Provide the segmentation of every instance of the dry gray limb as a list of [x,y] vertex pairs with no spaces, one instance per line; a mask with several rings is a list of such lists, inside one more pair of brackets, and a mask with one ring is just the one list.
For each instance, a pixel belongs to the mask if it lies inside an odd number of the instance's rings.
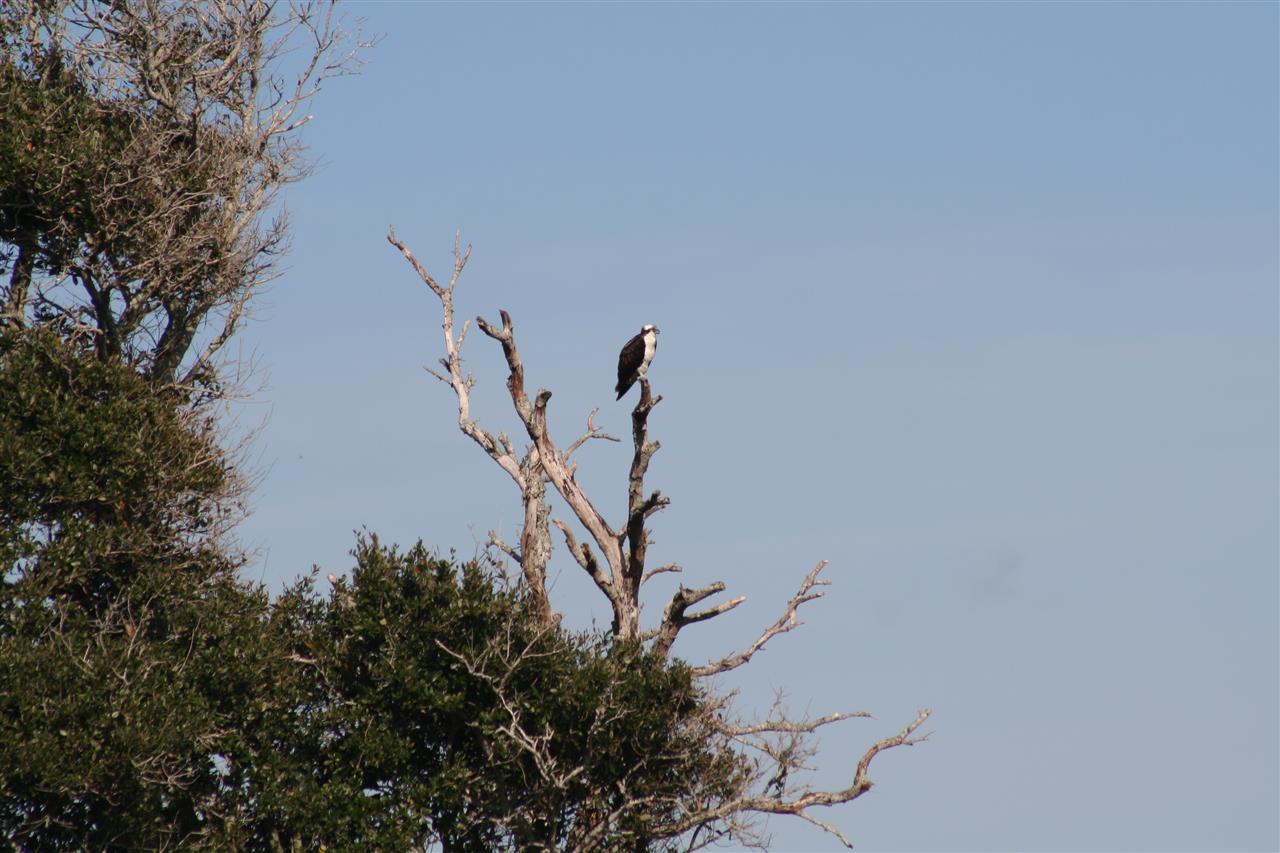
[[588,574],[610,601],[616,613],[619,607],[615,600],[618,593],[610,577],[603,571],[588,544],[584,542],[580,545],[567,525],[562,519],[556,518],[552,522],[563,534],[566,546],[575,560]]
[[471,253],[471,245],[462,250],[459,234],[455,234],[453,271],[447,286],[441,286],[396,234],[393,228],[389,228],[387,239],[402,255],[441,303],[445,356],[438,360],[445,374],[428,368],[428,372],[451,387],[457,400],[459,430],[476,443],[512,480],[520,491],[523,510],[522,533],[518,549],[507,546],[491,535],[491,542],[519,564],[543,625],[550,624],[557,619],[546,592],[546,569],[552,551],[545,481],[535,446],[519,457],[506,435],[496,436],[481,428],[471,415],[471,390],[475,383],[473,375],[463,372],[461,351],[469,328],[467,321],[455,335],[454,292]]
[[[752,727],[757,732],[773,731],[789,736],[778,749],[754,742],[751,747],[765,752],[777,763],[769,781],[779,792],[776,796],[760,794],[736,798],[707,809],[691,812],[670,828],[674,831],[686,831],[710,822],[746,813],[783,814],[799,817],[817,826],[837,838],[847,847],[853,847],[848,838],[832,825],[808,813],[810,808],[834,806],[850,802],[868,791],[874,784],[869,776],[871,762],[881,752],[899,746],[911,746],[926,740],[928,733],[916,737],[915,733],[931,714],[930,709],[921,709],[913,721],[896,734],[872,744],[864,753],[857,765],[852,783],[846,788],[835,791],[818,791],[803,789],[790,796],[786,796],[786,780],[792,772],[805,769],[803,762],[813,751],[796,738],[832,722],[866,714],[836,714],[800,724],[777,720],[772,729],[763,725]],[[736,737],[733,727],[727,727],[726,734]]]
[[725,733],[735,737],[744,737],[752,735],[783,732],[800,734],[811,733],[824,726],[849,719],[871,717],[870,713],[863,711],[854,712],[836,712],[815,719],[794,721],[782,716],[772,716],[764,721],[745,725],[733,725],[725,724],[721,727]]
[[603,432],[594,425],[594,419],[599,407],[593,408],[587,419],[587,428],[583,435],[571,444],[565,452],[565,459],[572,458],[573,453],[588,441],[593,439],[620,442],[619,438]]
[[687,625],[706,620],[733,609],[745,601],[745,596],[740,596],[693,614],[687,614],[687,609],[710,596],[723,591],[726,585],[722,582],[717,582],[699,589],[690,589],[681,585],[665,609],[661,625],[654,634],[653,649],[662,656],[667,656],[681,629]]
[[491,530],[488,533],[487,546],[494,547],[505,554],[518,564],[521,562],[521,557],[518,551],[513,548],[497,535],[497,531]]
[[[599,564],[586,542],[578,544],[565,524],[559,520],[554,521],[565,535],[570,552],[609,600],[614,613],[613,634],[623,639],[639,636],[639,576],[631,583],[628,556],[621,546],[627,534],[620,534],[611,527],[577,482],[568,455],[558,450],[547,427],[546,407],[553,393],[539,388],[534,401],[530,402],[525,386],[524,368],[516,343],[513,322],[508,312],[500,310],[502,326],[496,326],[477,316],[477,324],[484,333],[500,343],[509,369],[507,385],[514,407],[537,451],[539,460],[549,480],[590,535],[603,556],[607,571]],[[647,380],[642,380],[642,399],[652,407]]]
[[[691,670],[696,677],[705,677],[729,671],[745,664],[776,635],[788,632],[802,624],[797,617],[798,608],[803,604],[821,597],[823,592],[814,588],[830,583],[818,577],[828,562],[824,560],[818,563],[805,578],[796,594],[790,599],[783,613],[775,623],[768,627],[747,649]],[[667,608],[671,619],[677,621],[682,617],[682,611],[673,610],[684,588]],[[665,631],[667,622],[665,618],[663,627]]]
[[670,501],[655,490],[647,499],[644,495],[644,479],[652,457],[660,447],[660,443],[648,441],[648,415],[662,399],[661,395],[651,398],[649,380],[641,376],[641,395],[632,413],[632,425],[634,452],[629,474],[628,501],[628,516],[624,534],[629,545],[629,556],[625,580],[629,597],[637,600],[642,582],[648,540],[645,522],[649,516],[669,505]]
[[[645,492],[645,476],[660,443],[649,439],[648,418],[663,397],[653,394],[648,377],[639,378],[640,396],[631,413],[633,454],[628,476],[627,515],[619,529],[612,527],[577,481],[573,454],[591,439],[618,440],[595,427],[595,408],[587,418],[586,431],[563,451],[558,450],[547,426],[547,407],[553,392],[540,388],[531,401],[512,319],[508,311],[500,310],[501,326],[476,316],[478,328],[501,345],[509,373],[506,384],[514,408],[533,446],[521,459],[505,435],[494,436],[480,428],[470,416],[470,391],[475,378],[462,372],[460,352],[468,327],[464,322],[461,333],[454,336],[454,291],[471,249],[463,251],[455,234],[454,271],[448,286],[440,285],[391,229],[388,237],[442,304],[446,357],[439,359],[445,373],[427,369],[454,391],[459,403],[459,427],[508,473],[521,491],[526,512],[524,532],[518,549],[491,537],[489,543],[520,564],[532,590],[545,601],[545,570],[551,551],[543,474],[561,496],[592,540],[579,542],[562,519],[552,521],[562,532],[570,554],[610,602],[613,613],[612,633],[620,639],[639,637],[654,640],[654,651],[667,656],[682,627],[726,613],[746,600],[741,596],[690,614],[688,608],[725,589],[720,581],[695,590],[681,586],[666,607],[661,625],[651,633],[642,633],[640,623],[640,590],[643,583],[660,573],[680,571],[675,563],[644,572],[649,540],[646,521],[671,503],[660,491]],[[726,671],[745,663],[772,636],[795,627],[795,607],[821,594],[811,593],[820,565],[789,605],[785,616],[746,651],[694,671],[700,675]],[[550,619],[550,602],[543,609]]]
[[680,565],[673,563],[669,563],[646,571],[643,576],[641,581],[642,585],[656,575],[667,573],[681,573],[683,570]]

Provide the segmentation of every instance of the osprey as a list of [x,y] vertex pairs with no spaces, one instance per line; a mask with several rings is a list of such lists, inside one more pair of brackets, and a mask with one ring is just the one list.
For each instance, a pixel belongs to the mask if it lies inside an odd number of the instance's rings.
[[645,324],[637,335],[630,339],[620,352],[618,366],[617,399],[621,399],[637,380],[645,375],[656,350],[656,338],[660,331],[657,327],[651,324]]

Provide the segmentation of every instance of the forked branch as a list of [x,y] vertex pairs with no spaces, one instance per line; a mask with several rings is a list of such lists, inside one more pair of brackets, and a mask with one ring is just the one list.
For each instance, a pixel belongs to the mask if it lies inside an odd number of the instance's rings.
[[574,467],[569,460],[570,454],[589,438],[598,437],[591,418],[588,419],[588,433],[563,453],[557,449],[547,426],[547,406],[553,394],[549,390],[539,389],[534,400],[530,402],[525,386],[524,368],[516,342],[513,322],[508,312],[500,310],[501,326],[497,326],[477,316],[477,324],[484,333],[501,344],[509,372],[507,386],[515,409],[533,443],[546,476],[596,543],[608,570],[599,564],[585,543],[579,546],[563,522],[555,521],[566,537],[566,543],[575,559],[589,574],[608,599],[614,612],[613,631],[615,636],[624,639],[637,636],[639,632],[639,611],[638,594],[633,594],[629,583],[627,556],[622,549],[623,536],[614,530],[576,481]]
[[441,304],[445,355],[438,360],[445,373],[426,368],[433,376],[451,387],[457,400],[459,429],[476,443],[512,480],[520,491],[524,516],[519,549],[506,545],[491,534],[491,541],[504,553],[519,564],[543,625],[550,624],[558,618],[552,609],[546,591],[546,569],[552,550],[548,521],[549,509],[546,503],[545,482],[536,446],[520,456],[505,435],[496,436],[481,428],[471,415],[470,391],[474,385],[474,378],[463,371],[461,350],[470,324],[466,321],[455,335],[454,292],[471,254],[471,245],[462,250],[459,234],[455,234],[453,253],[453,269],[447,286],[441,286],[390,227],[387,241],[398,250]]
[[[916,745],[930,736],[914,734],[931,714],[930,709],[921,709],[913,721],[896,734],[874,743],[866,750],[857,764],[852,782],[847,788],[833,791],[818,791],[804,787],[791,791],[795,776],[808,769],[804,761],[814,754],[814,747],[805,738],[821,727],[855,717],[868,717],[864,712],[832,714],[815,720],[794,722],[781,717],[751,726],[720,725],[725,736],[767,756],[768,763],[757,771],[757,778],[762,781],[767,777],[763,792],[734,798],[704,809],[692,811],[671,828],[675,830],[686,830],[747,813],[791,815],[801,818],[831,834],[847,847],[853,847],[848,838],[832,825],[808,812],[815,807],[830,807],[850,802],[870,790],[874,784],[869,775],[871,762],[879,753],[895,747]],[[772,741],[745,737],[748,735],[777,735]]]
[[828,562],[824,560],[818,563],[805,578],[796,594],[790,599],[778,620],[770,626],[746,649],[713,662],[692,669],[693,674],[698,677],[706,677],[735,669],[745,664],[775,636],[788,632],[802,624],[797,617],[798,608],[808,602],[821,597],[824,593],[815,587],[828,585],[828,581],[818,578]]
[[739,596],[699,612],[691,614],[687,613],[688,608],[712,595],[723,591],[726,585],[722,582],[717,582],[699,589],[690,589],[681,585],[667,606],[660,626],[654,634],[653,650],[664,657],[668,655],[681,629],[687,625],[714,617],[733,609],[745,601],[745,596]]

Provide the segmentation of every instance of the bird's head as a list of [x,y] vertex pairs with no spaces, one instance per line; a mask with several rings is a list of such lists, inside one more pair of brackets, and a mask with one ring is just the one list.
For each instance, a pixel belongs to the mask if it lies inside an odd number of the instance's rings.
[[660,334],[660,330],[656,326],[652,324],[647,324],[642,327],[641,334],[647,334],[651,332],[655,334]]

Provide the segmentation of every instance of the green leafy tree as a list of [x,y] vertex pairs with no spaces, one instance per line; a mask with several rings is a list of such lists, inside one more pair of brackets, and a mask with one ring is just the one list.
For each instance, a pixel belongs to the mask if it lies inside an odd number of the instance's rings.
[[635,644],[615,644],[604,637],[541,626],[523,585],[509,586],[491,568],[475,561],[461,565],[432,555],[420,544],[403,552],[362,538],[351,577],[337,581],[328,600],[317,598],[309,581],[290,590],[276,605],[277,626],[293,637],[295,659],[310,672],[286,719],[242,732],[250,757],[270,756],[247,766],[232,761],[233,787],[246,792],[244,825],[252,828],[248,846],[367,847],[408,850],[439,844],[444,850],[533,849],[645,849],[677,834],[688,801],[722,801],[740,788],[746,773],[737,756],[709,737],[708,715],[714,708],[683,666],[670,664]]
[[[689,669],[641,647],[543,624],[524,584],[511,585],[479,562],[458,566],[415,547],[403,553],[363,540],[356,551],[356,569],[322,598],[307,579],[270,604],[262,590],[242,582],[223,537],[228,521],[224,494],[235,482],[210,417],[173,403],[182,389],[158,387],[118,360],[94,357],[46,329],[0,334],[0,542],[6,567],[0,602],[0,838],[23,849],[176,848],[308,849],[371,846],[386,849],[650,849],[688,841],[690,808],[725,803],[740,792],[751,772],[716,728],[720,702],[695,682]],[[719,837],[706,829],[694,841]]]
[[215,842],[225,831],[218,809],[223,741],[245,722],[246,709],[268,685],[280,656],[269,649],[266,595],[235,577],[239,563],[220,540],[226,509],[220,498],[232,475],[210,423],[175,405],[127,365],[90,358],[45,330],[0,334],[0,548],[6,568],[0,590],[0,837],[25,849],[169,848]]
[[[271,276],[288,234],[283,216],[270,217],[277,189],[307,172],[297,137],[302,107],[323,78],[351,68],[328,3],[52,0],[13,0],[0,4],[0,569],[0,838],[23,849],[225,847],[237,832],[226,807],[229,737],[272,715],[297,666],[280,650],[265,593],[236,577],[243,561],[224,535],[241,512],[242,483],[218,439],[208,402],[226,391],[217,354],[240,324],[252,296]],[[301,45],[287,76],[280,71],[283,56]]]

